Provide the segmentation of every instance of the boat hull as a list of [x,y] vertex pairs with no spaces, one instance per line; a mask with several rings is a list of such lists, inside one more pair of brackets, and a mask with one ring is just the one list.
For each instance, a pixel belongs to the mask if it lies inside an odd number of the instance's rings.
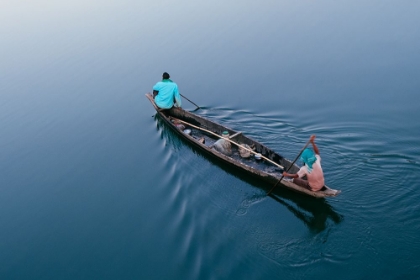
[[[158,108],[154,102],[153,97],[149,92],[146,96],[154,107],[157,113],[165,123],[169,127],[182,138],[206,154],[216,159],[224,162],[232,166],[264,181],[272,185],[278,184],[278,188],[282,187],[314,197],[320,198],[337,196],[341,191],[332,189],[326,186],[320,191],[315,192],[299,186],[291,182],[283,180],[278,183],[281,178],[283,170],[289,170],[290,173],[295,173],[299,170],[299,166],[286,159],[279,154],[260,143],[246,136],[242,133],[180,108],[173,108],[166,110]],[[230,136],[228,141],[232,142],[233,155],[226,155],[213,148],[213,144],[220,139],[223,131],[228,131]],[[262,155],[263,160],[258,161],[253,157],[246,159],[241,158],[238,151],[238,146],[246,147],[245,144],[255,149],[249,152],[257,153]],[[192,133],[185,133],[184,128],[188,128]]]

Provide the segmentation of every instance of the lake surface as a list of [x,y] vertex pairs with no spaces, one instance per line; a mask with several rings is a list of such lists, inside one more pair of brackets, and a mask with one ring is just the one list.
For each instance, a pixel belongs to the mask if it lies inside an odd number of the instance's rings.
[[[243,1],[239,2],[213,1],[202,3],[195,1],[74,1],[65,3],[48,1],[2,1],[0,12],[0,279],[399,279],[418,279],[420,274],[420,140],[420,32],[419,1]],[[327,185],[342,192],[338,197],[320,200],[284,190],[274,197],[264,195],[270,187],[204,156],[165,127],[144,95],[151,90],[165,70],[178,85],[181,93],[202,107],[196,113],[243,132],[293,160],[311,135],[316,134]],[[183,98],[183,108],[192,111],[196,107]]]

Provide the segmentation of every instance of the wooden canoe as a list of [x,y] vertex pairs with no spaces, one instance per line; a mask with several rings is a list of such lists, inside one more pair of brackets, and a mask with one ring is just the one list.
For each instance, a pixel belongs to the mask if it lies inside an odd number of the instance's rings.
[[[283,170],[287,170],[290,166],[289,173],[296,173],[300,168],[295,164],[290,167],[292,161],[286,159],[264,145],[246,136],[241,132],[232,129],[214,122],[203,117],[179,108],[161,109],[157,107],[151,94],[147,92],[146,96],[154,107],[157,113],[163,120],[167,126],[174,130],[177,134],[202,151],[206,154],[227,163],[260,179],[273,186],[280,180]],[[318,198],[337,196],[341,191],[332,189],[326,186],[322,190],[314,192],[288,181],[283,180],[278,184],[277,189],[286,188]],[[232,155],[226,155],[213,148],[213,144],[220,139],[223,131],[228,131],[229,135],[228,141],[232,143]],[[253,154],[250,158],[245,159],[240,156],[238,146]],[[255,155],[260,154],[263,160],[257,160]],[[184,133],[187,128],[189,133]],[[253,146],[253,150],[247,148]]]

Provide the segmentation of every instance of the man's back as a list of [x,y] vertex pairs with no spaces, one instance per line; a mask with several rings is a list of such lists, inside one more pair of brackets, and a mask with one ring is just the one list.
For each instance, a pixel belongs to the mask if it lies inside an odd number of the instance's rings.
[[163,109],[168,109],[172,107],[175,104],[176,107],[181,107],[181,100],[177,84],[173,82],[169,79],[163,79],[163,80],[157,83],[156,84],[153,88],[153,90],[158,91],[158,95],[155,96],[155,102],[157,106]]

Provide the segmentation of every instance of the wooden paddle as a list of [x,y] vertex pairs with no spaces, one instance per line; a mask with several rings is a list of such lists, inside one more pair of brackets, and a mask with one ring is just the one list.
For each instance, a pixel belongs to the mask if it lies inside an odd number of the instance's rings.
[[[173,118],[174,120],[178,121],[187,125],[206,132],[220,138],[223,138],[231,143],[248,151],[254,154],[258,154],[258,153],[239,144],[227,138],[225,138],[218,134],[200,127],[194,125],[179,119]],[[269,159],[261,155],[262,158],[271,163],[282,169],[284,169],[284,167]]]
[[191,103],[197,107],[197,110],[201,108],[197,105],[197,104],[193,102],[189,99],[183,95],[181,94],[180,93],[181,96]]
[[[287,169],[285,172],[288,172],[290,169],[294,164],[300,156],[305,149],[306,149],[309,144],[311,140],[311,138],[310,138],[302,149],[299,153],[298,155],[292,163]],[[284,177],[283,174],[280,179],[277,182],[267,194],[267,195],[271,195],[270,194],[276,187],[281,181]]]

